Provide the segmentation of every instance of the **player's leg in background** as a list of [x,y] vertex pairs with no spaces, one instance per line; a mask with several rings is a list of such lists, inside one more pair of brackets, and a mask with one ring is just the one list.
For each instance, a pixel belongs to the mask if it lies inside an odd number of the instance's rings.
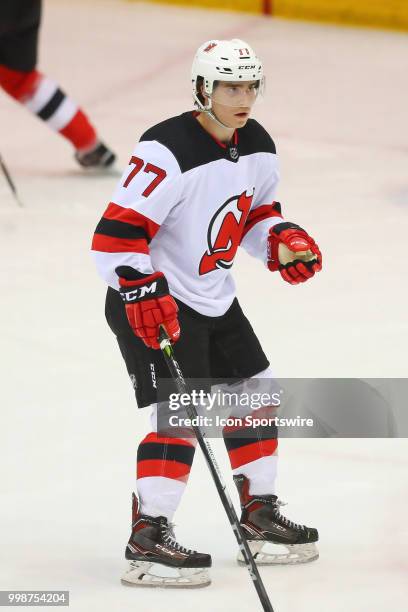
[[0,17],[5,19],[0,34],[0,85],[4,91],[43,121],[53,130],[69,140],[75,149],[75,158],[82,167],[106,167],[111,165],[116,157],[101,141],[95,129],[83,111],[74,100],[64,93],[57,83],[40,72],[36,70],[39,28],[41,16],[41,2],[21,4],[21,0],[14,0],[12,7],[7,0],[0,10]]

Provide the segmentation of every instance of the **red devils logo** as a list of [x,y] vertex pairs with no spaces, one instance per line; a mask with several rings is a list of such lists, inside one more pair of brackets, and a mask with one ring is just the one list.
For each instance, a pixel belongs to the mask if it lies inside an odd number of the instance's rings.
[[247,219],[254,194],[247,196],[244,191],[241,195],[229,198],[216,212],[210,222],[207,234],[208,249],[201,259],[199,269],[199,274],[202,275],[217,269],[222,268],[228,269],[232,266],[235,255],[240,242],[245,223]]

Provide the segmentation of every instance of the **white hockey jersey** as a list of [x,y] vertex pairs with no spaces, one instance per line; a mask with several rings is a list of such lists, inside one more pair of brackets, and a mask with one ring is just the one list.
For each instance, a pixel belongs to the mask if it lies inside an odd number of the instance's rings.
[[130,279],[134,270],[144,273],[160,271],[165,274],[172,295],[200,313],[209,316],[219,316],[225,313],[235,297],[235,286],[230,270],[239,245],[266,264],[268,231],[271,226],[282,221],[280,206],[274,199],[279,176],[275,146],[271,138],[261,125],[251,118],[243,128],[236,130],[232,143],[227,146],[213,138],[197,121],[195,112],[188,112],[167,120],[148,130],[140,139],[108,206],[95,231],[92,248],[99,273],[112,288],[119,289],[119,275]]

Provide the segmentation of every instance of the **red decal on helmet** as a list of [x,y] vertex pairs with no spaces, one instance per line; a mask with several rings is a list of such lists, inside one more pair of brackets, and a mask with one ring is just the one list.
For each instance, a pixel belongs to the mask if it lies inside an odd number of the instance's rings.
[[217,46],[217,45],[218,44],[213,42],[209,44],[204,50],[204,52],[208,52],[212,50],[213,48]]
[[235,255],[241,239],[242,234],[249,212],[254,194],[248,195],[244,191],[241,195],[230,198],[222,205],[214,215],[210,222],[207,233],[208,250],[201,258],[199,269],[199,274],[202,275],[220,268],[228,269],[232,266]]

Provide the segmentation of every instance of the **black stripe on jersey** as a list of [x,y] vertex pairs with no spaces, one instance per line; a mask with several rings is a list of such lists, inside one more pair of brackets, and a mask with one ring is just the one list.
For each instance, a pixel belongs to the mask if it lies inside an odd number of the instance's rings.
[[[228,147],[224,148],[219,145],[201,125],[190,111],[160,123],[146,131],[141,137],[140,141],[157,141],[170,150],[178,162],[181,172],[186,172],[196,167],[221,159],[226,159],[232,163],[236,163],[230,159]],[[260,152],[276,154],[275,144],[266,130],[254,119],[249,119],[246,125],[238,131],[238,142],[237,146],[240,156],[248,155]]]
[[193,446],[182,444],[168,444],[143,442],[138,446],[137,461],[162,459],[168,461],[176,461],[190,466],[192,465],[195,451],[195,447]]
[[227,451],[229,451],[263,440],[278,439],[278,432],[277,427],[273,426],[265,427],[256,428],[256,435],[253,435],[254,431],[251,427],[251,434],[246,437],[242,437],[242,430],[224,434],[224,440]]
[[144,228],[116,220],[108,219],[102,217],[95,230],[95,234],[101,234],[115,238],[136,239],[145,239],[149,244],[150,238]]
[[49,119],[56,111],[65,98],[66,97],[62,90],[58,88],[54,94],[44,107],[40,110],[37,114],[41,119],[45,121]]

